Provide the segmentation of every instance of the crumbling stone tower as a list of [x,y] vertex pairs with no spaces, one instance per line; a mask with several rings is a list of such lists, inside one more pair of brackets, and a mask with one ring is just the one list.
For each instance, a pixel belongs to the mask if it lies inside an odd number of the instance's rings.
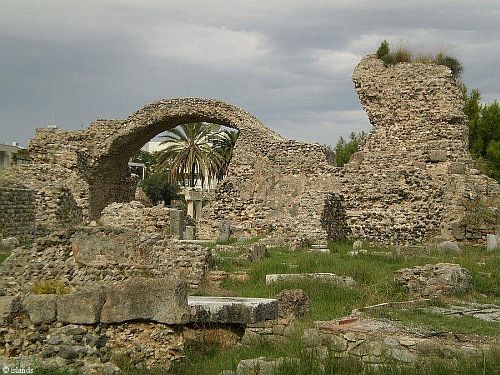
[[360,99],[373,127],[365,143],[346,166],[342,181],[342,193],[345,197],[348,222],[354,236],[392,243],[420,242],[436,235],[453,238],[458,223],[464,212],[463,201],[482,195],[491,195],[498,191],[498,184],[475,169],[468,148],[468,133],[467,120],[463,110],[464,104],[463,95],[449,69],[443,65],[416,63],[401,63],[387,67],[375,55],[364,57],[353,72],[353,80]]

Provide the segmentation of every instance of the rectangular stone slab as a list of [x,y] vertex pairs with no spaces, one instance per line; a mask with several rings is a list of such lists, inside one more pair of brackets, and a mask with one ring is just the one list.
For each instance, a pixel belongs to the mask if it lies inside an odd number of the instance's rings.
[[266,275],[266,285],[278,282],[288,282],[307,281],[311,280],[321,282],[329,282],[337,284],[343,286],[348,287],[352,287],[356,285],[356,283],[351,277],[345,276],[339,276],[332,273],[304,273],[302,274],[297,273],[293,274],[270,274]]
[[219,323],[242,324],[250,324],[278,318],[278,304],[276,299],[253,298],[221,297],[191,296],[188,299],[188,304],[191,310],[191,321],[202,323]]

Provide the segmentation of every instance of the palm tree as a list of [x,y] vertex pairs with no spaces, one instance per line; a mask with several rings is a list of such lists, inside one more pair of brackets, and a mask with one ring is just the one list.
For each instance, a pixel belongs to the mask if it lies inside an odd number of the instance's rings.
[[191,124],[183,124],[176,128],[169,130],[164,140],[161,144],[166,145],[165,149],[159,152],[157,156],[157,162],[160,169],[170,169],[170,173],[171,181],[180,183],[185,187],[187,178],[189,187],[195,187],[197,182],[200,181],[202,186],[207,182],[211,181],[218,173],[219,166],[223,164],[224,159],[214,148],[212,144],[214,135],[220,132],[220,127],[212,124],[193,123]]
[[214,150],[222,156],[222,161],[217,171],[216,176],[218,182],[222,181],[226,175],[228,171],[229,165],[233,155],[233,151],[236,144],[237,139],[239,135],[238,131],[223,130],[215,133],[212,141]]

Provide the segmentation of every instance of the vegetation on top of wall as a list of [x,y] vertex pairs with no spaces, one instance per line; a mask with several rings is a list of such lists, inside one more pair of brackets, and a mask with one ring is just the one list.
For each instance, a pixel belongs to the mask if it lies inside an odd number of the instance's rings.
[[405,47],[400,46],[393,51],[390,50],[389,44],[385,39],[381,44],[376,53],[377,57],[383,61],[386,66],[393,65],[404,62],[434,63],[440,65],[445,65],[451,70],[452,74],[455,78],[459,78],[463,70],[463,67],[460,60],[443,52],[439,52],[434,55],[421,53],[422,54],[416,54],[411,50]]

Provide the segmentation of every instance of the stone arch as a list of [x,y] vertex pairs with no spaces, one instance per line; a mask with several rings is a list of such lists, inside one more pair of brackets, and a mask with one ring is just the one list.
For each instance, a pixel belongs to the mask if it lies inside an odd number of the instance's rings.
[[204,222],[198,222],[197,227],[202,238],[214,238],[217,234],[218,223],[222,220],[229,220],[242,236],[271,236],[285,240],[300,237],[323,239],[326,235],[320,224],[325,194],[335,189],[336,181],[334,168],[327,162],[324,147],[318,144],[309,144],[285,139],[262,124],[255,116],[240,108],[219,100],[197,98],[163,99],[145,106],[124,120],[98,120],[84,130],[68,131],[49,129],[38,129],[36,136],[29,144],[30,154],[35,164],[44,164],[55,170],[65,170],[65,174],[53,172],[52,179],[59,180],[70,188],[77,203],[82,208],[83,222],[98,219],[103,208],[113,202],[128,202],[134,198],[135,184],[131,179],[127,166],[129,158],[154,136],[184,123],[197,122],[217,123],[240,131],[227,176],[217,189],[214,203],[204,211]]
[[91,126],[88,131],[96,130],[93,138],[105,137],[106,141],[103,145],[94,149],[88,161],[84,173],[89,184],[89,201],[90,217],[94,219],[98,218],[103,208],[114,201],[130,201],[133,197],[136,182],[131,180],[127,167],[127,163],[131,156],[135,153],[148,141],[160,133],[185,123],[200,122],[214,123],[232,128],[240,131],[239,143],[251,144],[255,146],[263,141],[284,141],[279,135],[267,128],[254,116],[242,109],[219,100],[195,98],[179,98],[159,101],[145,106],[121,122],[115,122],[113,126],[103,127],[99,125],[95,127]]

